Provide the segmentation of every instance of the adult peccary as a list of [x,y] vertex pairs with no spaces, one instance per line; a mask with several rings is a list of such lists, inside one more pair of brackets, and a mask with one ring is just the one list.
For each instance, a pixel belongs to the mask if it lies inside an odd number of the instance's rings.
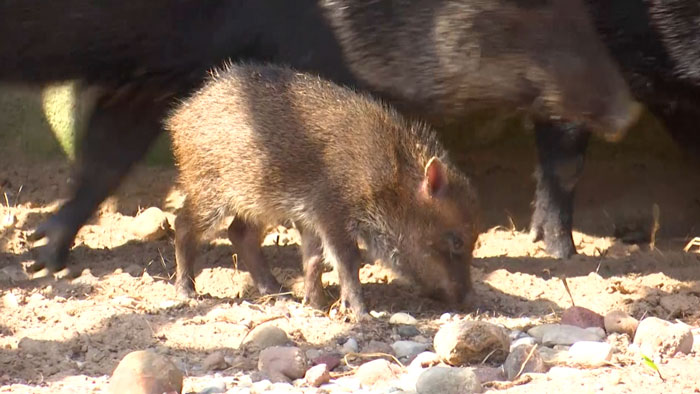
[[[700,79],[700,7],[696,1],[686,0],[585,0],[605,43],[619,65],[636,99],[643,103],[650,112],[663,122],[671,135],[691,158],[697,161],[700,157]],[[583,170],[585,153],[591,131],[574,124],[565,126],[544,122],[537,124],[537,132],[540,166],[537,176],[536,202],[531,229],[534,239],[545,239],[549,252],[564,257],[576,253],[571,235],[574,189]]]
[[[596,36],[580,0],[437,0],[401,1],[397,0],[281,1],[184,0],[120,1],[67,0],[60,2],[2,0],[0,10],[0,81],[42,83],[76,78],[102,88],[103,93],[92,116],[82,145],[75,194],[58,213],[40,226],[31,238],[49,237],[32,269],[63,269],[75,234],[101,202],[114,190],[133,163],[141,157],[161,130],[160,122],[173,98],[183,96],[199,85],[206,70],[227,58],[277,62],[372,92],[390,101],[406,114],[422,117],[435,123],[458,121],[466,112],[492,106],[528,110],[539,118],[580,122],[612,139],[620,136],[637,114],[625,84]],[[537,204],[555,224],[562,208],[547,197],[549,183],[544,182]],[[559,171],[544,160],[544,171]]]
[[473,247],[477,237],[476,194],[471,184],[449,161],[434,132],[423,123],[408,122],[395,111],[370,97],[310,75],[281,66],[231,65],[213,72],[212,79],[179,106],[167,121],[186,199],[176,221],[175,236],[178,290],[186,295],[194,293],[196,245],[201,234],[221,223],[228,215],[236,215],[228,230],[229,239],[238,250],[239,261],[248,269],[259,291],[264,294],[278,293],[280,287],[263,258],[260,245],[267,225],[293,220],[300,229],[305,273],[305,297],[312,305],[322,305],[322,257],[336,266],[339,275],[342,305],[358,316],[366,314],[359,281],[360,253],[356,242],[361,238],[368,246],[368,251],[418,280],[427,293],[450,302],[461,302],[471,288],[469,269]]

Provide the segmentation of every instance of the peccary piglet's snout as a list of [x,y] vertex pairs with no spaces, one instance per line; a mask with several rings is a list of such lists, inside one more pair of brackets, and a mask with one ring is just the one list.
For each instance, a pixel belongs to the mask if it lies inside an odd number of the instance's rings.
[[360,256],[357,240],[364,239],[369,252],[418,282],[426,293],[450,302],[461,302],[471,290],[469,269],[476,236],[477,199],[474,188],[468,179],[452,165],[431,128],[421,123],[409,122],[392,109],[370,97],[313,76],[280,66],[241,64],[215,71],[203,88],[181,104],[167,121],[186,199],[176,223],[177,289],[183,295],[194,294],[194,267],[197,245],[201,237],[227,217],[235,216],[227,232],[238,254],[238,261],[248,270],[261,294],[279,292],[280,286],[262,255],[260,246],[265,226],[291,220],[300,228],[305,282],[305,302],[318,306],[324,304],[321,277],[323,261],[334,265],[339,274],[342,305],[359,317],[365,313],[359,278]]

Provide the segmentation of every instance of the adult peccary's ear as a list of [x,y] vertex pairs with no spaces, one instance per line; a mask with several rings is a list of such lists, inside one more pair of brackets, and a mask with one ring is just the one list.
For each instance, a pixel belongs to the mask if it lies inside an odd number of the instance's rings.
[[422,192],[428,197],[439,197],[443,195],[448,186],[447,170],[443,162],[438,157],[432,157],[427,163],[425,168],[424,179],[422,185]]

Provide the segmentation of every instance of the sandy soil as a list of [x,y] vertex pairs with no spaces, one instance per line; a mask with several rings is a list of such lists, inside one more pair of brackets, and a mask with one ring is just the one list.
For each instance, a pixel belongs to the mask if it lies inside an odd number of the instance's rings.
[[[197,283],[203,298],[186,303],[174,301],[174,254],[172,237],[145,243],[130,234],[129,225],[139,210],[154,206],[175,214],[183,198],[173,185],[175,170],[142,166],[79,234],[70,261],[87,270],[76,280],[46,278],[14,281],[6,279],[31,261],[31,246],[25,235],[51,213],[70,192],[70,166],[61,160],[35,161],[6,149],[0,152],[0,194],[8,193],[9,209],[3,200],[0,217],[15,216],[16,224],[0,228],[0,298],[12,293],[19,306],[0,305],[0,392],[55,393],[101,392],[118,361],[130,351],[151,348],[169,356],[186,370],[185,392],[202,389],[211,380],[212,372],[201,370],[201,361],[214,351],[223,351],[234,365],[220,374],[233,379],[254,369],[256,356],[238,346],[253,326],[272,318],[304,349],[333,346],[350,335],[365,343],[374,337],[390,343],[393,329],[380,320],[357,326],[300,305],[297,301],[257,299],[248,274],[233,268],[231,246],[222,233],[205,247]],[[532,192],[532,148],[515,151],[482,149],[459,158],[478,185],[484,209],[483,231],[475,255],[473,274],[479,301],[476,310],[450,310],[455,313],[523,329],[545,321],[553,321],[572,303],[560,279],[565,276],[576,304],[604,313],[613,309],[624,309],[636,317],[655,316],[700,325],[700,254],[681,251],[689,239],[700,234],[700,172],[662,155],[647,155],[633,149],[621,156],[608,147],[592,154],[577,194],[575,240],[580,254],[566,262],[552,259],[526,235]],[[584,392],[700,392],[700,355],[681,356],[660,366],[665,382],[645,365],[621,353],[606,367],[594,369],[556,369],[521,385],[489,388],[496,391],[534,393],[565,391]],[[361,272],[369,309],[379,311],[406,311],[419,318],[419,327],[425,336],[433,336],[447,307],[421,297],[411,286],[398,281],[390,270],[377,265],[365,265]],[[265,254],[274,261],[275,273],[298,296],[301,291],[301,274],[295,232],[278,228],[266,241]],[[613,236],[644,239],[650,231],[653,203],[660,205],[661,226],[654,251],[647,242],[626,244]],[[330,271],[323,276],[331,296],[338,296],[337,275]]]

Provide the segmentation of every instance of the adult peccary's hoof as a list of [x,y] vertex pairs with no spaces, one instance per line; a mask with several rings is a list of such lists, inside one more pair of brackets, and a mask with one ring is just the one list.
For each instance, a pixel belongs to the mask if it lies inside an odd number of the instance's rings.
[[33,248],[33,253],[35,261],[32,265],[28,267],[28,272],[37,272],[46,269],[51,273],[55,273],[66,268],[70,248],[74,238],[74,234],[65,223],[55,216],[53,216],[44,222],[32,233],[26,238],[32,242],[47,238],[48,244]]

